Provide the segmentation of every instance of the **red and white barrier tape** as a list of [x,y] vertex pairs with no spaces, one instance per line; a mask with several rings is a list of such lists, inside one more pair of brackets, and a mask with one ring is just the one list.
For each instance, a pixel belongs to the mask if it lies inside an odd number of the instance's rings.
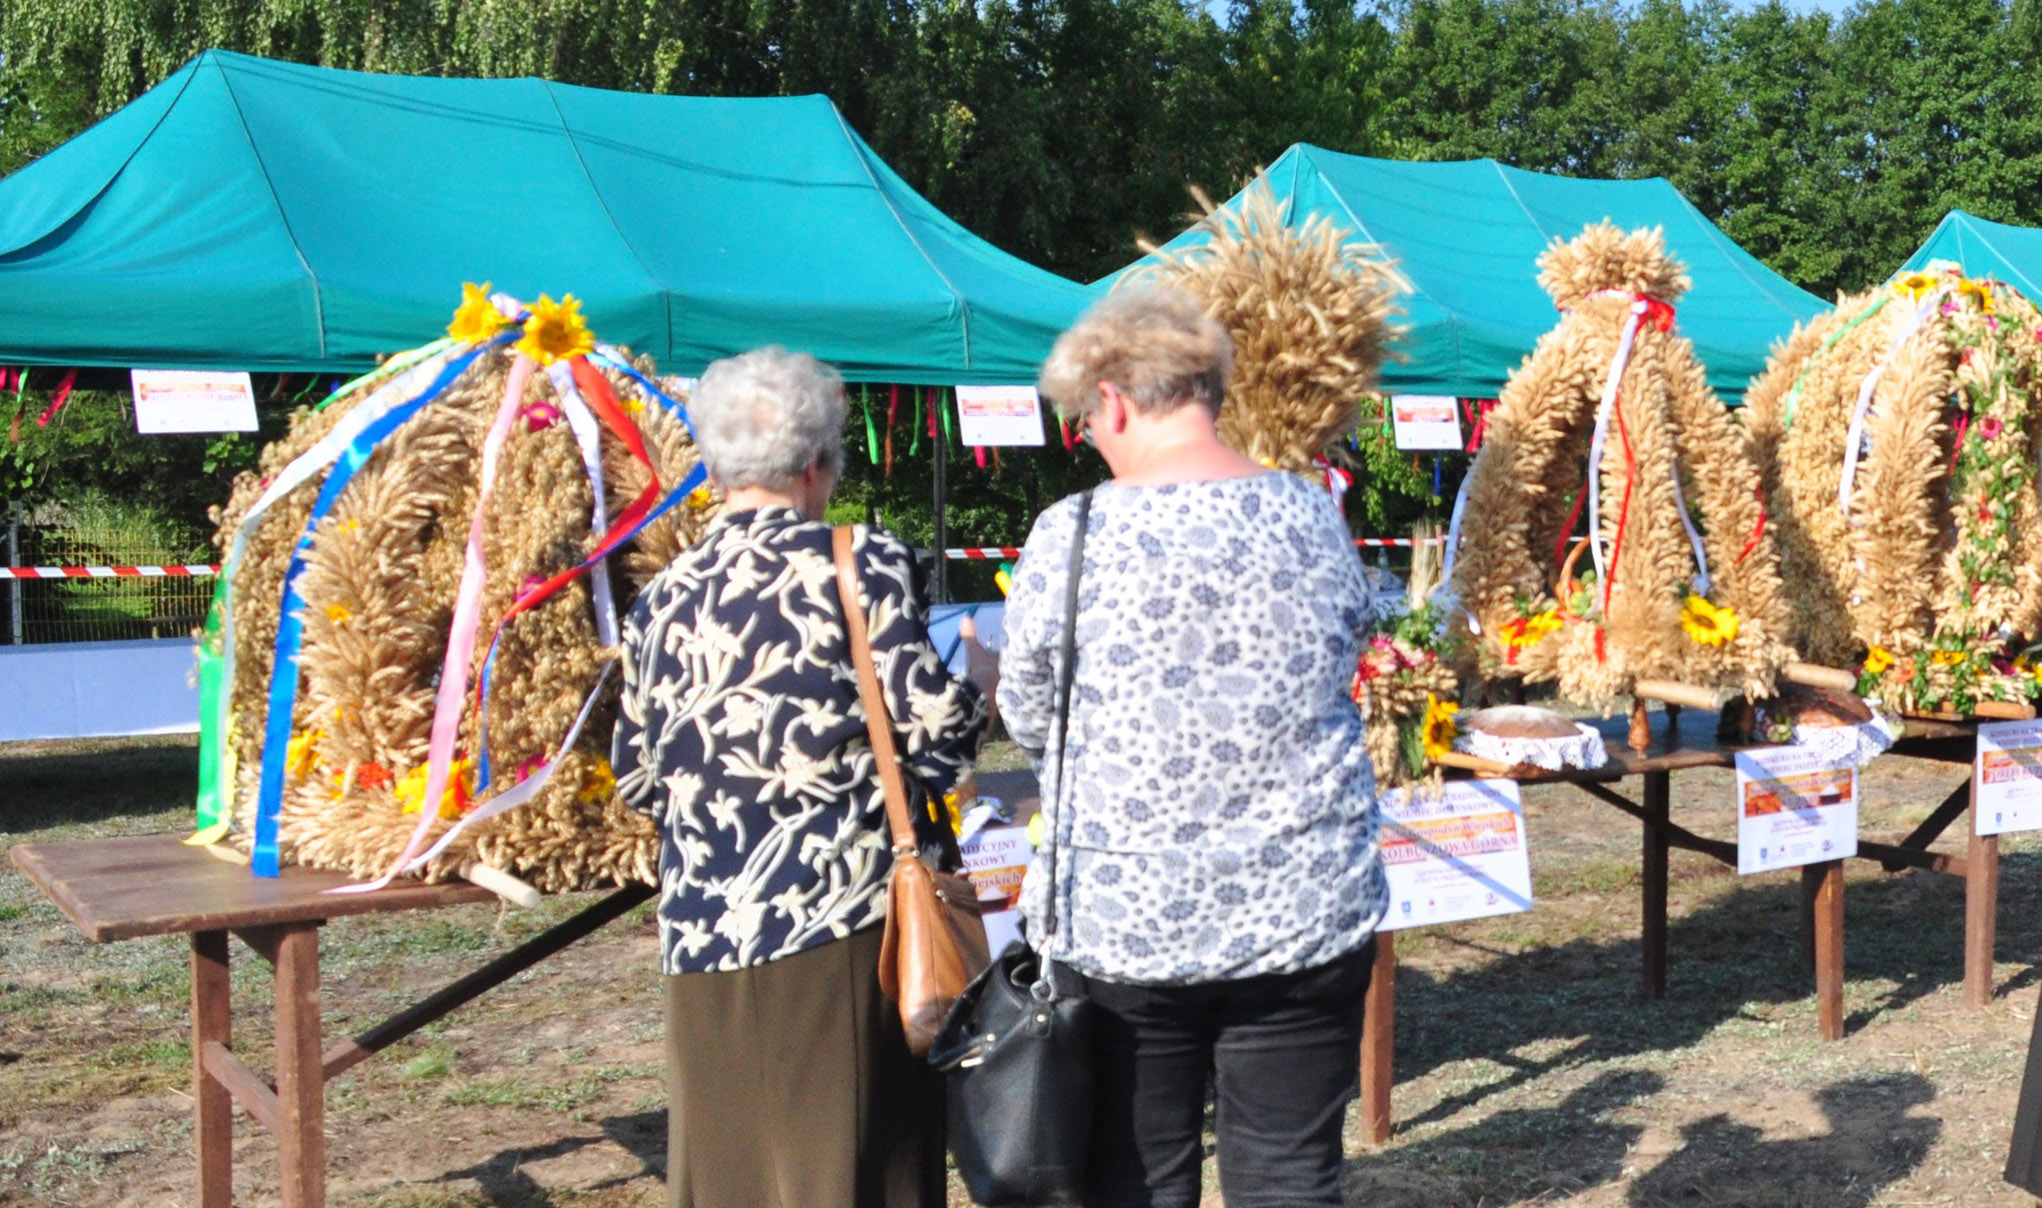
[[214,565],[173,565],[169,566],[42,566],[0,567],[0,580],[33,580],[174,577],[204,577],[216,575],[218,567]]

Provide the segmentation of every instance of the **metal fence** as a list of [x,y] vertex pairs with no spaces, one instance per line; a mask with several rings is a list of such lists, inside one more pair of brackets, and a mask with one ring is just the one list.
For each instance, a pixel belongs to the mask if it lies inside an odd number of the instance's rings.
[[[0,636],[9,644],[55,643],[186,636],[202,624],[215,582],[207,577],[123,577],[119,578],[11,580],[1,586]],[[129,531],[24,523],[8,519],[0,551],[9,566],[121,566],[202,563],[211,561],[211,552],[196,535],[188,542]]]

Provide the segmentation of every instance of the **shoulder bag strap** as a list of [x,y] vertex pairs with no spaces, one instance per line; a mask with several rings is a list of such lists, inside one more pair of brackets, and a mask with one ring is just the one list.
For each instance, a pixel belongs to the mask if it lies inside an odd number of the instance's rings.
[[858,577],[853,554],[853,529],[843,524],[833,530],[833,557],[846,625],[847,641],[858,679],[861,704],[866,714],[869,739],[883,791],[888,824],[895,858],[914,855],[917,848],[895,736],[870,647],[865,610],[859,600]]
[[1063,815],[1070,807],[1072,796],[1067,784],[1070,712],[1075,674],[1076,649],[1075,632],[1083,558],[1093,494],[1089,489],[1079,496],[1073,536],[1069,554],[1059,661],[1057,732],[1058,801],[1057,834],[1050,836],[1048,866],[1050,884],[1046,942],[1057,933],[1059,888],[1057,876],[1057,856],[1062,834],[1066,832]]

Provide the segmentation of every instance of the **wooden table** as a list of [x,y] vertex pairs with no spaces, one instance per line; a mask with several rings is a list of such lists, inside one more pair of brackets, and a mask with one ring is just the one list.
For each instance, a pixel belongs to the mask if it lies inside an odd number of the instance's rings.
[[[654,894],[649,887],[632,886],[614,891],[574,916],[355,1037],[322,1052],[318,928],[335,917],[434,908],[493,899],[491,892],[461,881],[430,885],[405,881],[374,893],[330,896],[323,892],[350,880],[339,874],[291,867],[272,880],[167,835],[14,846],[12,860],[92,941],[104,942],[163,934],[189,934],[192,954],[192,1043],[199,1208],[229,1208],[232,1201],[232,1111],[236,1103],[277,1137],[285,1208],[320,1208],[325,1199],[324,1086],[338,1074],[594,931]],[[261,1079],[231,1048],[228,935],[237,935],[273,969],[276,1059],[274,1083]]]
[[[1671,849],[1690,850],[1736,867],[1737,844],[1698,836],[1670,820],[1671,773],[1697,767],[1734,767],[1737,747],[1717,741],[1718,715],[1672,710],[1651,714],[1651,742],[1643,753],[1628,746],[1628,717],[1599,723],[1610,759],[1603,768],[1519,776],[1520,784],[1569,783],[1641,822],[1641,967],[1643,997],[1664,998],[1668,957],[1668,857]],[[1876,861],[1889,873],[1913,867],[1966,879],[1966,1003],[1978,1008],[1988,1004],[1993,990],[1992,958],[1997,909],[1998,837],[1978,835],[1973,825],[1966,856],[1954,857],[1926,850],[1973,803],[1975,776],[1954,792],[1898,845],[1860,839],[1854,858]],[[1801,868],[1804,953],[1814,975],[1819,1033],[1827,1040],[1843,1039],[1844,923],[1843,860],[1807,864]],[[1361,1085],[1363,1138],[1372,1145],[1386,1142],[1391,1134],[1395,984],[1395,932],[1380,932],[1364,1024]],[[1977,723],[1909,719],[1905,733],[1888,754],[1967,764],[1973,762]],[[1632,775],[1642,778],[1642,804],[1631,802],[1609,786]]]

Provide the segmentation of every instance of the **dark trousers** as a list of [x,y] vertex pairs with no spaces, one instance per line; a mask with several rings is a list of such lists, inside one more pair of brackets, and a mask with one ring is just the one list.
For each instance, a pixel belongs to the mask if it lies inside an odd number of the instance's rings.
[[1375,947],[1373,939],[1356,953],[1302,972],[1186,986],[1137,986],[1086,977],[1085,991],[1097,1007],[1095,1127],[1085,1208],[1194,1208],[1200,1202],[1204,1115],[1209,1074],[1215,1089],[1219,1173],[1227,1208],[1339,1208],[1344,1111],[1358,1082],[1359,1042]]

